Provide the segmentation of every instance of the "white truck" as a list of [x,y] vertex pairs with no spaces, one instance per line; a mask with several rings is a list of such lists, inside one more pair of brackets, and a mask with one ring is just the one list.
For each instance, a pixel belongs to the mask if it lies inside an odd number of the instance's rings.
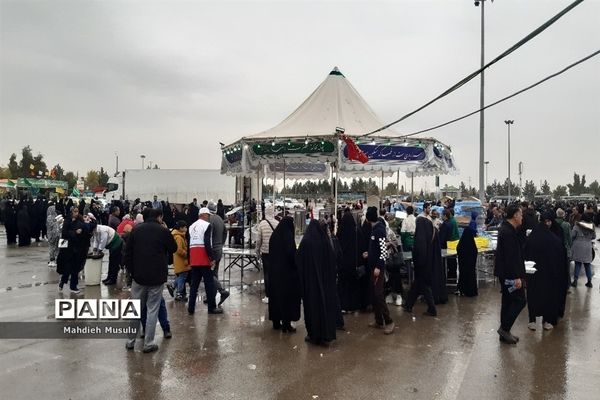
[[222,175],[219,170],[203,169],[132,169],[123,171],[116,176],[109,178],[107,189],[103,196],[109,201],[119,199],[132,201],[138,198],[142,201],[152,201],[155,194],[159,199],[175,204],[190,204],[195,197],[199,203],[205,200],[217,202],[220,198],[225,205],[231,205],[235,203],[235,178],[230,176]]

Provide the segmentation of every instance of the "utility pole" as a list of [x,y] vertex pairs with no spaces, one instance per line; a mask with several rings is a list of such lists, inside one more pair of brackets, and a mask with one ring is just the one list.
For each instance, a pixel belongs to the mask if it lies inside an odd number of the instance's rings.
[[[521,191],[521,195],[523,192],[522,180],[523,166],[523,162],[519,162],[518,166],[519,174],[519,186]],[[540,186],[541,188],[541,185]]]
[[511,198],[511,182],[510,153],[511,149],[510,144],[510,128],[513,123],[514,125],[514,120],[506,120],[504,121],[507,126],[508,130],[508,201],[510,204]]
[[116,162],[116,169],[115,176],[119,173],[118,160],[118,154],[119,153],[115,152]]
[[[479,163],[479,198],[482,203],[485,201],[484,174],[485,146],[484,131],[485,122],[484,115],[484,86],[485,78],[484,71],[481,71],[480,76],[480,140]],[[481,6],[481,53],[480,64],[482,69],[485,64],[485,47],[484,45],[485,41],[484,26],[485,28],[484,19],[484,8],[485,0],[477,0],[473,2],[475,6]]]
[[485,161],[485,187],[487,191],[488,181],[488,166],[490,162],[489,161]]

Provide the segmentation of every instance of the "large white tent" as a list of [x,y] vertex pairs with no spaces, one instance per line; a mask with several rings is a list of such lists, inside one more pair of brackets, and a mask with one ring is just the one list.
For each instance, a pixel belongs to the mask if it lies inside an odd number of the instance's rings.
[[[285,171],[288,177],[298,178],[329,177],[331,166],[342,176],[368,175],[372,176],[389,175],[400,170],[410,176],[440,175],[457,172],[450,148],[434,139],[426,138],[403,138],[391,129],[380,131],[376,135],[361,140],[361,136],[377,129],[384,125],[336,66],[316,89],[297,109],[278,125],[262,132],[244,137],[229,145],[223,146],[222,174],[251,177],[262,176]],[[349,160],[346,145],[335,132],[340,127],[346,135],[353,138],[358,146],[370,158],[367,163]]]

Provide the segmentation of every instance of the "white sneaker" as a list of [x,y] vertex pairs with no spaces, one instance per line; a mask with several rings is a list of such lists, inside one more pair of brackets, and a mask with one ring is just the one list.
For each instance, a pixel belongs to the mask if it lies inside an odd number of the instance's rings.
[[269,301],[268,297],[265,296],[262,300],[262,301],[264,304],[268,304],[269,302]]
[[527,326],[529,330],[535,331],[536,329],[536,322],[529,322]]
[[75,294],[76,295],[81,294],[82,290],[81,292],[81,289],[76,289],[78,290],[71,290],[71,294]]
[[391,295],[388,295],[385,300],[386,302],[386,304],[394,304],[394,303],[393,299]]
[[401,306],[402,304],[402,297],[399,295],[398,294],[395,301],[395,305],[397,306]]
[[547,322],[544,322],[543,325],[543,329],[546,330],[551,330],[553,329],[553,325]]

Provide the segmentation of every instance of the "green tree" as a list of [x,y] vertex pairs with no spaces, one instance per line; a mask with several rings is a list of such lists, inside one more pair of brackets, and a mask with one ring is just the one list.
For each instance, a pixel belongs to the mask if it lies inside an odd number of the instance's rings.
[[89,171],[88,171],[86,175],[85,182],[87,189],[93,189],[99,186],[99,174],[97,171],[91,170]]
[[17,164],[17,155],[13,153],[10,158],[8,167],[11,172],[11,176],[15,178],[24,177],[22,178],[31,177],[46,177],[47,167],[43,156],[40,152],[34,157],[31,147],[28,145],[21,149],[21,159]]
[[70,189],[74,189],[72,188],[76,187],[77,181],[77,177],[73,172],[69,171],[64,174],[64,180],[67,181],[69,188]]
[[19,166],[16,160],[17,156],[14,152],[12,154],[9,159],[8,168],[10,172],[12,178],[18,178],[19,176]]
[[369,179],[367,182],[366,187],[367,195],[379,195],[379,189],[375,181],[370,178]]
[[596,180],[594,180],[589,186],[588,188],[591,193],[594,194],[595,197],[600,197],[600,185],[598,181]]
[[54,176],[54,179],[59,180],[65,180],[65,173],[64,169],[59,165],[61,164],[56,164],[51,170],[51,174],[55,175]]
[[523,189],[523,194],[525,198],[529,201],[535,200],[534,199],[534,198],[537,192],[537,189],[533,181],[525,180],[525,185]]
[[[510,182],[510,191],[511,197],[516,197],[520,196],[521,192],[521,190],[519,186],[513,182]],[[509,180],[507,178],[502,186],[504,195],[508,195]]]
[[99,185],[97,186],[105,187],[107,186],[109,178],[109,175],[104,171],[103,167],[101,167],[99,172],[98,173],[98,181]]
[[47,168],[46,164],[43,159],[43,155],[39,152],[34,158],[34,162],[33,162],[35,169],[35,175],[40,177],[44,177],[46,176]]
[[33,165],[34,160],[31,148],[28,144],[22,149],[21,154],[21,159],[19,162],[19,177],[30,177],[34,175],[35,168],[34,163]]
[[384,192],[382,193],[386,196],[395,196],[398,192],[397,184],[395,183],[388,183],[385,188]]
[[542,193],[542,194],[546,195],[550,195],[551,193],[551,189],[547,181],[548,180],[544,180],[544,181],[540,189]]
[[572,184],[567,184],[567,186],[569,190],[569,194],[573,196],[575,195],[579,195],[586,192],[586,178],[584,173],[580,178],[580,174],[574,173],[573,182]]
[[567,188],[566,186],[558,185],[552,193],[554,198],[557,199],[561,197],[566,196],[568,195]]
[[11,178],[11,173],[9,168],[7,167],[1,167],[0,165],[0,179],[7,179]]

